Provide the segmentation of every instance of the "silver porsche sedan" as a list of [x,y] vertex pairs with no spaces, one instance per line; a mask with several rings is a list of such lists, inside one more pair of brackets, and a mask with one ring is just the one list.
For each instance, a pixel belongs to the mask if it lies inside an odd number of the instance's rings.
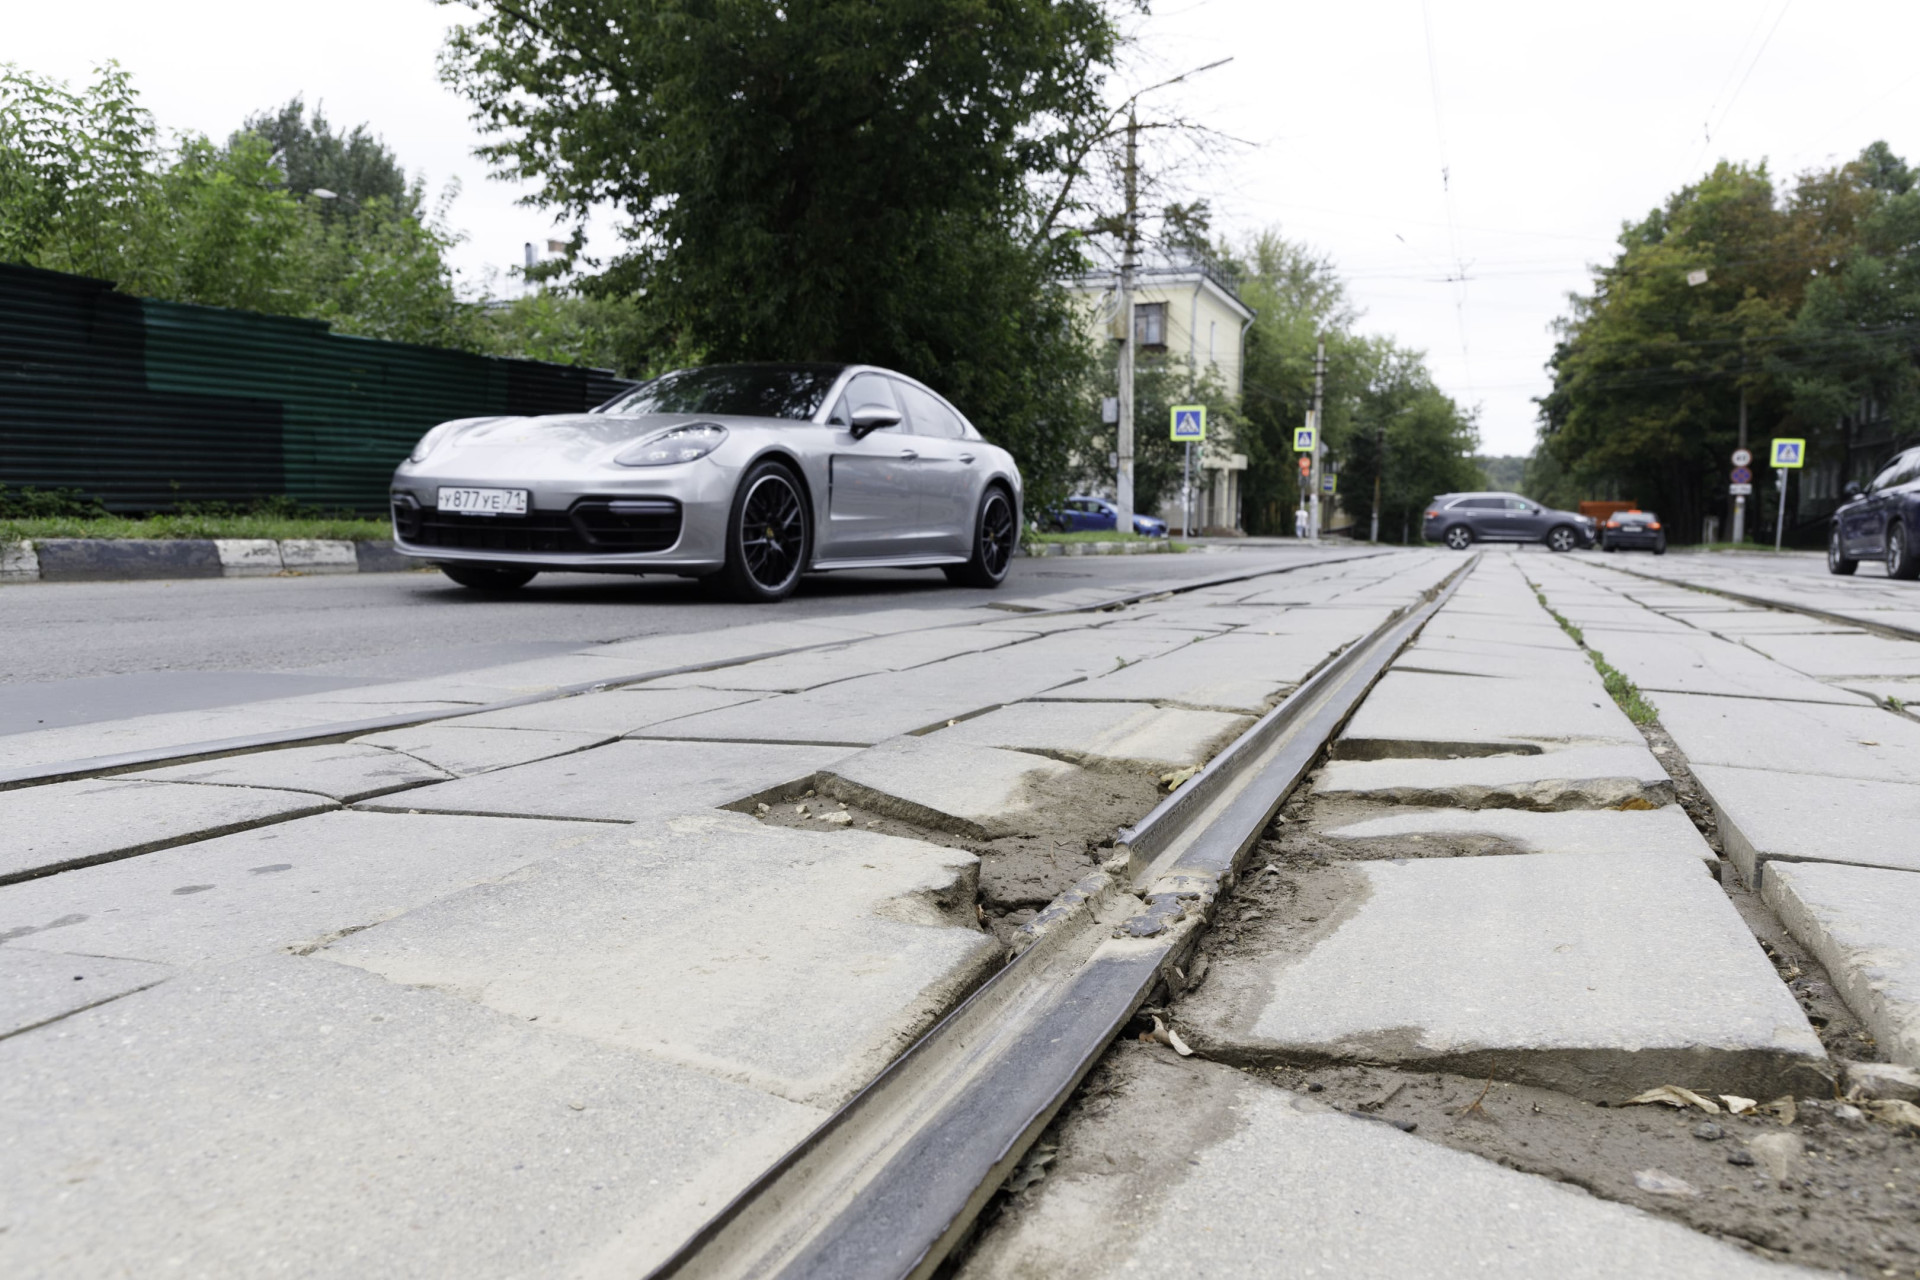
[[461,419],[432,428],[394,474],[390,497],[397,550],[435,564],[463,586],[499,590],[522,586],[542,570],[669,574],[706,579],[738,599],[771,602],[792,593],[803,572],[886,567],[939,567],[956,584],[991,588],[1005,579],[1021,528],[1022,478],[1011,455],[988,442],[945,400],[912,378],[872,366],[819,364],[714,365],[668,373],[585,414]]

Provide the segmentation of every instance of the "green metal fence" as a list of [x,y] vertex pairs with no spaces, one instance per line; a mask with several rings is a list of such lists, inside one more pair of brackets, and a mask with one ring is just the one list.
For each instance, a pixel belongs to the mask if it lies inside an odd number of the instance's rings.
[[335,335],[325,323],[136,298],[114,292],[109,282],[0,263],[0,485],[77,489],[119,512],[164,511],[184,501],[240,503],[283,494],[318,507],[384,511],[389,475],[423,432],[440,421],[467,416],[581,412],[630,385],[607,372]]

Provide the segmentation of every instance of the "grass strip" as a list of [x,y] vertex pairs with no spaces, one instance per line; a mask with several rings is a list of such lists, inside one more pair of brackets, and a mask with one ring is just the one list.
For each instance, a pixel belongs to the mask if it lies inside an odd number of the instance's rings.
[[142,518],[107,516],[55,516],[0,519],[0,544],[59,538],[146,539],[265,539],[386,540],[392,537],[389,521],[341,515],[305,518],[247,514],[224,515],[170,514]]
[[1605,689],[1619,707],[1635,725],[1643,726],[1654,722],[1658,715],[1657,710],[1631,679],[1607,662],[1602,653],[1589,647],[1581,630],[1552,608],[1543,592],[1535,585],[1535,592],[1538,602],[1587,655],[1602,678]]

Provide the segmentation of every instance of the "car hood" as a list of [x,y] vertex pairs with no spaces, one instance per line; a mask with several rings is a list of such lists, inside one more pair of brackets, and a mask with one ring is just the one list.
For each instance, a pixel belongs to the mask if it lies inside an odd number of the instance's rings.
[[794,429],[810,425],[798,421],[713,415],[665,414],[641,415],[565,414],[471,419],[455,425],[418,466],[422,471],[446,470],[464,472],[478,468],[489,471],[524,466],[546,469],[557,467],[591,467],[609,464],[625,448],[662,430],[697,422],[715,422],[734,430],[749,428]]

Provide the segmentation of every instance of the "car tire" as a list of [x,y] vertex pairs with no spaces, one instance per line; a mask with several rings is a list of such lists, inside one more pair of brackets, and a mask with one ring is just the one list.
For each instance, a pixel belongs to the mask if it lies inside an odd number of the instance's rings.
[[811,513],[801,481],[786,464],[768,459],[754,465],[744,475],[735,492],[727,527],[726,562],[716,584],[729,598],[746,603],[772,603],[791,595],[809,561],[812,545]]
[[520,588],[537,576],[538,570],[502,565],[459,563],[443,563],[439,567],[448,578],[461,586],[481,591],[506,591]]
[[1889,522],[1887,531],[1885,559],[1888,578],[1910,580],[1920,576],[1920,549],[1914,546],[1903,522]]
[[1557,553],[1568,553],[1580,544],[1580,536],[1572,526],[1561,525],[1553,528],[1546,535],[1544,541],[1550,550]]
[[1457,551],[1463,551],[1470,548],[1474,540],[1474,534],[1467,525],[1457,524],[1448,528],[1443,535],[1443,541],[1446,546]]
[[1653,548],[1654,555],[1664,555],[1667,550],[1667,544],[1664,538],[1660,539]]
[[1011,496],[1000,484],[992,484],[984,493],[976,513],[970,558],[966,564],[944,566],[944,573],[951,584],[981,589],[996,589],[1007,577],[1018,540],[1018,529]]
[[1845,576],[1853,575],[1858,567],[1858,560],[1845,555],[1843,541],[1837,524],[1830,532],[1827,553],[1827,564],[1830,574]]
[[1613,544],[1603,539],[1601,544],[1602,550],[1608,553],[1614,553],[1619,549]]

